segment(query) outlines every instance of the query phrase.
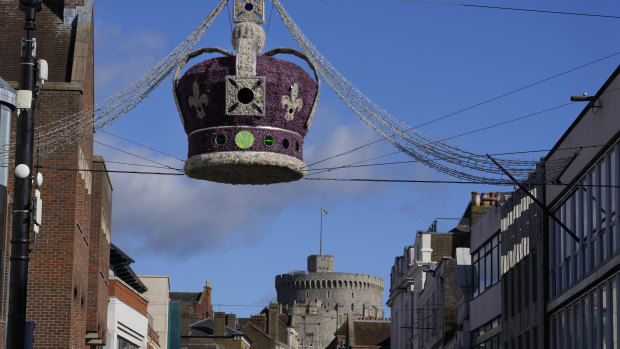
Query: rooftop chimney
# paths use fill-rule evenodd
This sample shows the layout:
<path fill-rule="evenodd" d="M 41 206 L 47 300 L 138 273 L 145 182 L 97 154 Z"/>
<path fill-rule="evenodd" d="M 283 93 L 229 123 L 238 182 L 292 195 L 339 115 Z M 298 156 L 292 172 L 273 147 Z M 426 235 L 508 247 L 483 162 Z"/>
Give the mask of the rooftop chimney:
<path fill-rule="evenodd" d="M 234 314 L 226 314 L 226 318 L 225 325 L 231 328 L 236 330 L 237 329 L 236 322 L 236 315 Z"/>
<path fill-rule="evenodd" d="M 224 312 L 215 312 L 214 315 L 214 323 L 213 336 L 220 337 L 224 336 L 225 335 L 225 331 L 226 315 Z"/>
<path fill-rule="evenodd" d="M 274 302 L 270 302 L 269 307 L 269 309 L 267 321 L 267 333 L 270 337 L 274 339 L 278 337 L 278 322 L 279 304 Z"/>

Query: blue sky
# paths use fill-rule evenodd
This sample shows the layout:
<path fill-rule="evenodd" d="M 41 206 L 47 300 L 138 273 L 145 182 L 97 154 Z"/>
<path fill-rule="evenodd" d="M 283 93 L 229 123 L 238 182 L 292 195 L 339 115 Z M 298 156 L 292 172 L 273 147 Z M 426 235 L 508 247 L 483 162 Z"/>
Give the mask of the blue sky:
<path fill-rule="evenodd" d="M 247 316 L 276 298 L 274 275 L 306 268 L 306 256 L 319 252 L 320 206 L 329 212 L 323 221 L 324 253 L 335 255 L 335 271 L 372 274 L 384 278 L 388 290 L 390 267 L 406 245 L 412 244 L 416 230 L 425 230 L 436 217 L 461 217 L 472 191 L 507 191 L 513 188 L 457 184 L 411 184 L 308 181 L 257 187 L 224 185 L 173 176 L 111 174 L 114 190 L 112 240 L 137 261 L 132 267 L 139 274 L 170 274 L 171 291 L 201 291 L 206 279 L 212 283 L 215 309 Z M 377 104 L 412 127 L 620 51 L 620 20 L 425 4 L 403 1 L 304 1 L 282 0 L 283 6 L 317 48 L 346 77 Z M 109 0 L 95 2 L 96 76 L 96 98 L 101 101 L 141 76 L 183 40 L 212 10 L 218 1 L 186 0 L 175 6 L 160 0 L 136 2 Z M 570 95 L 594 94 L 620 62 L 620 54 L 603 61 L 418 129 L 431 137 L 444 138 L 568 103 Z M 102 132 L 96 134 L 97 141 L 179 169 L 186 156 L 186 137 L 176 110 L 168 77 L 145 101 L 104 130 L 174 156 L 170 157 Z M 448 143 L 479 154 L 549 149 L 586 105 L 578 103 L 502 126 L 451 139 Z M 324 85 L 315 120 L 305 142 L 304 157 L 307 165 L 380 138 Z M 319 177 L 439 180 L 449 178 L 421 165 L 404 164 L 334 170 Z M 620 15 L 619 1 L 549 1 L 479 1 L 475 4 L 612 15 Z M 267 49 L 278 47 L 299 48 L 268 1 Z M 217 46 L 230 50 L 231 23 L 226 8 L 196 47 Z M 387 142 L 381 142 L 312 167 L 339 167 L 393 152 Z M 107 169 L 162 170 L 113 163 L 154 164 L 96 143 L 95 151 L 109 161 Z M 392 155 L 368 163 L 409 160 L 405 155 Z M 536 160 L 545 153 L 520 154 L 523 160 Z M 450 230 L 450 223 L 442 222 L 440 229 Z"/>

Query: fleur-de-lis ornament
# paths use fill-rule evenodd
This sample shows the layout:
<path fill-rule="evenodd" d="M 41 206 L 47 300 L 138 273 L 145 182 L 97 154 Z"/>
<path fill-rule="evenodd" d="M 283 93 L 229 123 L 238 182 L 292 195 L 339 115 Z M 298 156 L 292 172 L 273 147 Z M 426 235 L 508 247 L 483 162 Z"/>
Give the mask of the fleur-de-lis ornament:
<path fill-rule="evenodd" d="M 194 81 L 193 86 L 193 96 L 188 97 L 188 103 L 190 107 L 194 107 L 196 110 L 196 115 L 199 119 L 203 119 L 205 117 L 205 113 L 204 109 L 205 109 L 208 103 L 208 98 L 206 94 L 200 94 L 198 83 L 197 81 Z"/>
<path fill-rule="evenodd" d="M 298 98 L 298 93 L 299 91 L 297 83 L 293 83 L 295 84 L 291 86 L 291 93 L 290 97 L 285 94 L 282 98 L 282 106 L 288 109 L 286 111 L 285 118 L 289 121 L 294 120 L 294 115 L 297 109 L 301 109 L 303 106 L 303 100 L 300 98 Z"/>

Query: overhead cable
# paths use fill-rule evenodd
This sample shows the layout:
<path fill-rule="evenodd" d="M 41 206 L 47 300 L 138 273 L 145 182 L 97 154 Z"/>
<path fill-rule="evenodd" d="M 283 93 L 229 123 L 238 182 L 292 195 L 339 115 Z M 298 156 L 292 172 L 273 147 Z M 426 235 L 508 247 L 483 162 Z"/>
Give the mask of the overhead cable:
<path fill-rule="evenodd" d="M 615 19 L 620 19 L 620 16 L 608 15 L 596 14 L 584 13 L 561 11 L 532 9 L 504 7 L 484 5 L 459 3 L 444 2 L 421 0 L 406 0 L 404 1 L 419 3 L 435 4 L 467 7 L 480 8 L 495 9 L 515 11 L 541 13 L 552 14 L 567 15 L 578 16 L 595 17 Z"/>

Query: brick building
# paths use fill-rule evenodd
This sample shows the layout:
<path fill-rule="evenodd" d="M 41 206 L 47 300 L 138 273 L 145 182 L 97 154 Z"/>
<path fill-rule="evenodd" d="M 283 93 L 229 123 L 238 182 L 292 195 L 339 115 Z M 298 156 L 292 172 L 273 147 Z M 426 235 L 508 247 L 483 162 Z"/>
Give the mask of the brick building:
<path fill-rule="evenodd" d="M 202 292 L 169 292 L 168 329 L 168 335 L 167 347 L 170 349 L 180 349 L 180 339 L 182 335 L 187 335 L 189 329 L 189 325 L 198 321 L 213 317 L 213 311 L 211 301 L 211 297 L 212 289 L 208 280 L 207 280 Z"/>
<path fill-rule="evenodd" d="M 456 227 L 448 232 L 437 232 L 435 221 L 427 231 L 418 231 L 413 245 L 405 246 L 403 255 L 396 257 L 391 273 L 390 295 L 387 304 L 391 309 L 391 343 L 393 347 L 409 349 L 429 347 L 429 343 L 438 348 L 457 347 L 462 340 L 464 327 L 455 324 L 460 317 L 467 317 L 467 308 L 461 309 L 460 300 L 468 302 L 471 297 L 470 291 L 472 263 L 469 253 L 471 226 L 477 223 L 495 203 L 491 201 L 481 201 L 480 193 L 474 193 Z M 497 197 L 499 193 L 484 193 L 482 197 Z M 432 289 L 427 291 L 427 286 Z"/>
<path fill-rule="evenodd" d="M 30 254 L 27 314 L 27 320 L 35 322 L 34 348 L 85 348 L 89 344 L 105 343 L 112 187 L 106 173 L 92 173 L 88 171 L 65 171 L 44 169 L 45 184 L 41 191 L 44 207 L 43 225 Z M 57 0 L 43 2 L 43 7 L 36 20 L 37 57 L 47 60 L 49 67 L 49 80 L 42 88 L 39 98 L 40 106 L 35 114 L 36 126 L 43 126 L 92 106 L 94 102 L 93 0 Z M 18 0 L 0 0 L 0 48 L 0 75 L 10 84 L 15 87 L 19 78 L 19 62 L 24 19 Z M 39 160 L 42 167 L 74 169 L 106 169 L 102 159 L 93 157 L 93 138 L 87 138 L 78 143 L 68 145 Z M 6 257 L 3 266 L 3 284 L 7 285 Z M 3 286 L 3 302 L 6 293 Z M 12 185 L 9 179 L 9 194 Z"/>
<path fill-rule="evenodd" d="M 390 349 L 390 334 L 391 324 L 390 319 L 353 319 L 353 315 L 347 317 L 347 321 L 336 331 L 335 337 L 326 349 Z"/>
<path fill-rule="evenodd" d="M 227 314 L 223 312 L 215 312 L 214 316 L 191 324 L 187 333 L 181 336 L 180 344 L 181 348 L 187 348 L 187 349 L 208 347 L 213 345 L 228 349 L 250 349 L 252 342 L 246 335 L 237 329 L 236 315 L 232 314 Z"/>
<path fill-rule="evenodd" d="M 146 348 L 149 341 L 149 335 L 153 329 L 149 320 L 148 309 L 149 301 L 143 294 L 147 291 L 147 287 L 135 273 L 129 265 L 135 261 L 113 244 L 109 250 L 110 260 L 108 297 L 107 340 L 104 349 Z"/>
<path fill-rule="evenodd" d="M 252 349 L 298 349 L 297 331 L 291 325 L 292 317 L 281 313 L 279 304 L 271 301 L 268 308 L 263 309 L 260 314 L 253 315 L 249 318 L 243 318 L 237 319 L 237 328 L 248 337 L 251 342 Z"/>

